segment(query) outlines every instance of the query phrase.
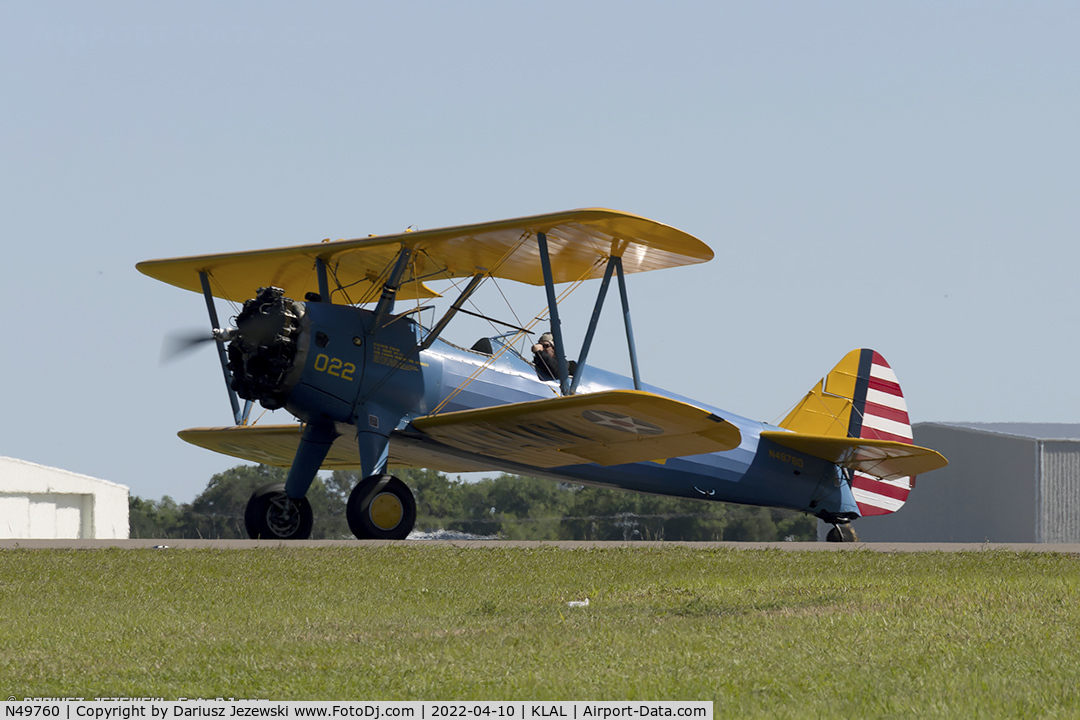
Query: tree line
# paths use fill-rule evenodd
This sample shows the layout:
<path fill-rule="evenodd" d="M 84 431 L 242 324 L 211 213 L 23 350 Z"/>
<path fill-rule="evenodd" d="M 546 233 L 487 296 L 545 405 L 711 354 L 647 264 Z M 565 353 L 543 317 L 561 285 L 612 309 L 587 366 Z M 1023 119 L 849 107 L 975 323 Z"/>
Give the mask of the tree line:
<path fill-rule="evenodd" d="M 451 478 L 437 471 L 405 469 L 393 472 L 413 490 L 417 505 L 416 532 L 448 531 L 511 540 L 628 540 L 741 541 L 816 540 L 817 519 L 799 512 L 653 495 L 579 485 L 532 477 L 505 474 L 473 483 Z M 252 492 L 264 483 L 284 482 L 288 470 L 262 465 L 240 465 L 213 476 L 205 489 L 190 503 L 178 503 L 168 496 L 156 501 L 132 496 L 129 501 L 131 538 L 245 538 L 244 511 Z M 312 539 L 353 538 L 344 515 L 348 496 L 359 477 L 357 471 L 338 471 L 316 478 L 307 495 L 316 519 Z"/>

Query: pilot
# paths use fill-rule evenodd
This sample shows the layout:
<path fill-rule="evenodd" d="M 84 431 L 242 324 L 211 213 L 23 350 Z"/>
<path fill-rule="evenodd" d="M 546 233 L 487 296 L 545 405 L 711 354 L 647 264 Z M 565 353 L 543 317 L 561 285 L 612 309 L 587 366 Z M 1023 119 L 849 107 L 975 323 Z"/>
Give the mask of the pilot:
<path fill-rule="evenodd" d="M 558 366 L 553 335 L 549 332 L 545 332 L 540 337 L 537 343 L 532 346 L 533 362 L 542 380 L 558 380 Z M 568 375 L 574 375 L 576 370 L 576 363 L 568 360 Z"/>

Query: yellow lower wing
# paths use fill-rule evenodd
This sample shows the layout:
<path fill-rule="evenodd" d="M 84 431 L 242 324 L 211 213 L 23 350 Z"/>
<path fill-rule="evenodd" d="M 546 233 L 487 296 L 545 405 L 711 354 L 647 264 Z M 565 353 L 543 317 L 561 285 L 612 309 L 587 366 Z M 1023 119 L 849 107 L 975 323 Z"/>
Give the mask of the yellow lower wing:
<path fill-rule="evenodd" d="M 283 467 L 291 466 L 300 441 L 301 426 L 297 424 L 278 425 L 212 427 L 187 429 L 178 433 L 180 438 L 194 445 L 223 454 L 261 464 Z M 419 443 L 391 442 L 389 463 L 393 467 L 428 468 L 445 472 L 470 472 L 488 470 L 486 465 L 442 454 Z M 322 465 L 323 469 L 361 469 L 361 464 L 355 432 L 351 431 L 337 437 Z"/>
<path fill-rule="evenodd" d="M 931 449 L 900 442 L 861 438 L 850 438 L 789 432 L 763 431 L 760 436 L 785 447 L 855 470 L 883 479 L 917 475 L 944 467 L 949 463 L 941 454 Z"/>
<path fill-rule="evenodd" d="M 413 421 L 412 428 L 447 446 L 499 459 L 542 468 L 588 463 L 612 465 L 724 451 L 738 447 L 742 439 L 738 428 L 710 412 L 682 402 L 645 392 L 622 390 L 547 399 L 419 418 Z"/>
<path fill-rule="evenodd" d="M 587 463 L 610 465 L 724 451 L 737 447 L 742 439 L 737 428 L 714 414 L 685 403 L 639 391 L 610 391 L 449 413 L 416 419 L 411 427 L 450 449 L 538 467 L 551 467 Z M 301 437 L 300 424 L 194 428 L 178 432 L 180 438 L 199 447 L 253 462 L 287 468 L 292 463 Z M 450 472 L 467 472 L 491 469 L 481 461 L 467 459 L 439 450 L 439 446 L 397 435 L 390 445 L 389 465 L 397 467 L 421 467 Z M 321 467 L 325 469 L 353 469 L 361 466 L 354 428 L 349 428 L 334 443 Z"/>

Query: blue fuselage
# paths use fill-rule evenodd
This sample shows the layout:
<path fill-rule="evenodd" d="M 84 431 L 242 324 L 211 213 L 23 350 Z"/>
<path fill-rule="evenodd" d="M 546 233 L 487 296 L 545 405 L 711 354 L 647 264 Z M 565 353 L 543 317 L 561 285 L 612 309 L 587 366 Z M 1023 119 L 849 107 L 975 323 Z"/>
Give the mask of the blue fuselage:
<path fill-rule="evenodd" d="M 492 469 L 655 494 L 794 509 L 822 516 L 859 513 L 849 487 L 836 465 L 780 446 L 760 437 L 761 431 L 779 429 L 646 384 L 639 389 L 678 400 L 709 410 L 738 428 L 741 434 L 740 446 L 730 451 L 611 466 L 584 464 L 541 469 L 447 447 L 410 430 L 409 422 L 437 410 L 442 413 L 558 397 L 559 383 L 540 379 L 534 366 L 496 338 L 489 338 L 492 354 L 465 349 L 439 339 L 417 355 L 415 349 L 427 331 L 406 315 L 369 334 L 372 318 L 370 311 L 344 306 L 309 304 L 307 318 L 309 343 L 301 377 L 291 395 L 290 409 L 307 422 L 303 407 L 314 408 L 335 422 L 355 424 L 364 456 L 365 435 L 393 428 L 391 443 L 415 443 L 429 454 L 455 460 L 445 466 Z M 635 388 L 631 378 L 587 366 L 581 368 L 577 394 Z"/>
<path fill-rule="evenodd" d="M 664 495 L 794 509 L 816 514 L 858 511 L 850 490 L 834 464 L 784 448 L 760 437 L 761 431 L 779 429 L 649 385 L 640 387 L 645 391 L 686 402 L 710 411 L 738 427 L 743 439 L 739 447 L 731 451 L 648 462 L 609 466 L 593 464 L 563 466 L 546 470 L 495 462 L 498 469 L 521 474 L 540 475 L 590 484 Z M 421 355 L 426 386 L 432 394 L 427 401 L 434 408 L 459 387 L 465 386 L 446 403 L 442 411 L 462 410 L 559 396 L 558 382 L 540 380 L 534 366 L 509 349 L 492 362 L 490 356 L 439 341 Z M 591 393 L 614 389 L 634 389 L 633 379 L 586 365 L 582 370 L 578 393 Z M 494 349 L 500 349 L 499 339 L 491 338 Z M 491 465 L 492 458 L 482 458 Z"/>

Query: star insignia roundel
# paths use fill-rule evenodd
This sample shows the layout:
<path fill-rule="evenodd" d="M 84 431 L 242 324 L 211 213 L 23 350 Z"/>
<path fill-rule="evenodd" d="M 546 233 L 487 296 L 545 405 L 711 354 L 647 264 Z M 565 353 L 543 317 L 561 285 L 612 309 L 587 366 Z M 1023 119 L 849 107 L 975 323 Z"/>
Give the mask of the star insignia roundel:
<path fill-rule="evenodd" d="M 587 410 L 581 414 L 587 420 L 601 426 L 611 428 L 623 432 L 642 435 L 659 435 L 664 433 L 662 428 L 646 421 L 610 411 L 596 410 Z"/>

